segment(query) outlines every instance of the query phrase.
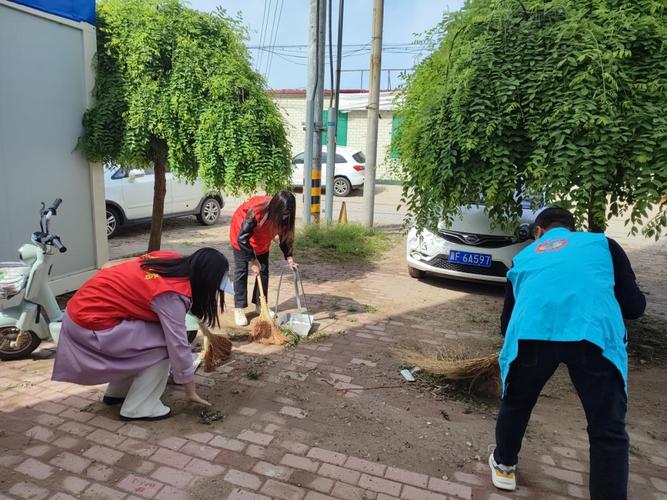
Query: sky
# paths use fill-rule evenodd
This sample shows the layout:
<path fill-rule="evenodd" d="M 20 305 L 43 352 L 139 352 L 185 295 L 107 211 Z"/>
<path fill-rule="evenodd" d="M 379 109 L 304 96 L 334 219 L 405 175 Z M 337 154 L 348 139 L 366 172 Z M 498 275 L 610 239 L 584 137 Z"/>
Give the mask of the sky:
<path fill-rule="evenodd" d="M 191 7 L 208 13 L 222 6 L 232 17 L 240 13 L 249 32 L 248 44 L 255 67 L 264 75 L 271 89 L 304 89 L 306 84 L 306 72 L 309 11 L 309 0 L 190 0 Z M 412 68 L 424 54 L 421 48 L 412 44 L 416 34 L 421 33 L 435 26 L 447 11 L 456 11 L 462 7 L 464 0 L 385 0 L 382 69 L 403 70 Z M 373 0 L 347 0 L 345 4 L 341 88 L 356 89 L 368 87 L 368 70 L 370 63 L 370 48 Z M 382 72 L 382 89 L 394 87 L 400 82 L 400 71 Z M 333 0 L 333 28 L 334 44 L 337 37 L 338 1 Z M 326 88 L 330 88 L 329 63 L 327 57 L 326 70 Z M 254 47 L 271 46 L 262 51 Z"/>

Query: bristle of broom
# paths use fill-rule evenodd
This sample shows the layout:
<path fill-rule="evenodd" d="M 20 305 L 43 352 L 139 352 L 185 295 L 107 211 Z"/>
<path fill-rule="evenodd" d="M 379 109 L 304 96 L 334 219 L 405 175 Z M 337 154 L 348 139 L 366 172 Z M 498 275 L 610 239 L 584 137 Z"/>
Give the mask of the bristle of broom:
<path fill-rule="evenodd" d="M 224 363 L 230 357 L 233 345 L 230 340 L 225 337 L 220 335 L 216 335 L 211 332 L 206 324 L 200 322 L 199 325 L 204 337 L 204 351 L 202 359 L 202 364 L 205 372 L 209 372 L 213 371 Z"/>
<path fill-rule="evenodd" d="M 286 344 L 289 340 L 272 321 L 267 321 L 260 318 L 252 324 L 251 337 L 254 342 L 270 345 L 281 345 Z"/>

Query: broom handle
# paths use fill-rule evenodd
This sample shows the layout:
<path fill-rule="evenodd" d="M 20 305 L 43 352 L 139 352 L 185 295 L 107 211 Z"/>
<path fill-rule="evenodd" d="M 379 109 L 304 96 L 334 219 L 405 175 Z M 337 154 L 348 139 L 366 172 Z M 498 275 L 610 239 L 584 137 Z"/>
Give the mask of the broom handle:
<path fill-rule="evenodd" d="M 266 298 L 261 277 L 259 274 L 256 278 L 257 282 L 258 282 L 260 299 L 260 305 L 262 308 L 265 303 L 266 305 Z"/>

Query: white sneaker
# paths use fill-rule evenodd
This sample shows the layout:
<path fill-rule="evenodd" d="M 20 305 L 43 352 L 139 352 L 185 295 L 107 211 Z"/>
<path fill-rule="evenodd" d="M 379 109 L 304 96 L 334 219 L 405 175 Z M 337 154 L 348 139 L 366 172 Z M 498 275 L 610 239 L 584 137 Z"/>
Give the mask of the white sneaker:
<path fill-rule="evenodd" d="M 244 312 L 244 308 L 235 308 L 234 310 L 234 314 L 235 322 L 237 326 L 247 326 L 248 324 L 248 320 Z"/>
<path fill-rule="evenodd" d="M 516 478 L 516 466 L 506 466 L 501 464 L 497 464 L 495 460 L 492 452 L 489 458 L 489 464 L 491 472 L 492 483 L 496 488 L 509 491 L 514 491 L 517 485 Z"/>

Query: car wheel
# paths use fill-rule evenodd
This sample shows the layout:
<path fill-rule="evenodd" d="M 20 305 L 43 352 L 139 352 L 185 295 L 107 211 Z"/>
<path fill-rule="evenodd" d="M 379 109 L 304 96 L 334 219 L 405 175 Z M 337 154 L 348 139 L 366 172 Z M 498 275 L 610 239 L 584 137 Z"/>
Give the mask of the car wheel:
<path fill-rule="evenodd" d="M 14 360 L 26 358 L 40 345 L 41 340 L 33 331 L 26 331 L 22 332 L 18 329 L 14 327 L 2 327 L 0 330 L 0 360 Z"/>
<path fill-rule="evenodd" d="M 197 219 L 200 224 L 208 226 L 215 224 L 218 220 L 220 216 L 221 210 L 221 206 L 218 200 L 214 198 L 210 197 L 205 199 L 202 204 L 200 210 L 199 214 L 197 214 Z"/>
<path fill-rule="evenodd" d="M 114 236 L 121 224 L 121 217 L 119 211 L 115 208 L 110 206 L 106 206 L 106 233 L 108 238 Z"/>
<path fill-rule="evenodd" d="M 343 177 L 335 177 L 333 187 L 334 195 L 340 197 L 346 197 L 350 195 L 352 191 L 352 186 L 350 182 L 347 178 Z"/>
<path fill-rule="evenodd" d="M 422 270 L 418 269 L 408 266 L 408 270 L 409 274 L 412 278 L 421 279 L 422 279 L 426 276 L 426 272 Z"/>

